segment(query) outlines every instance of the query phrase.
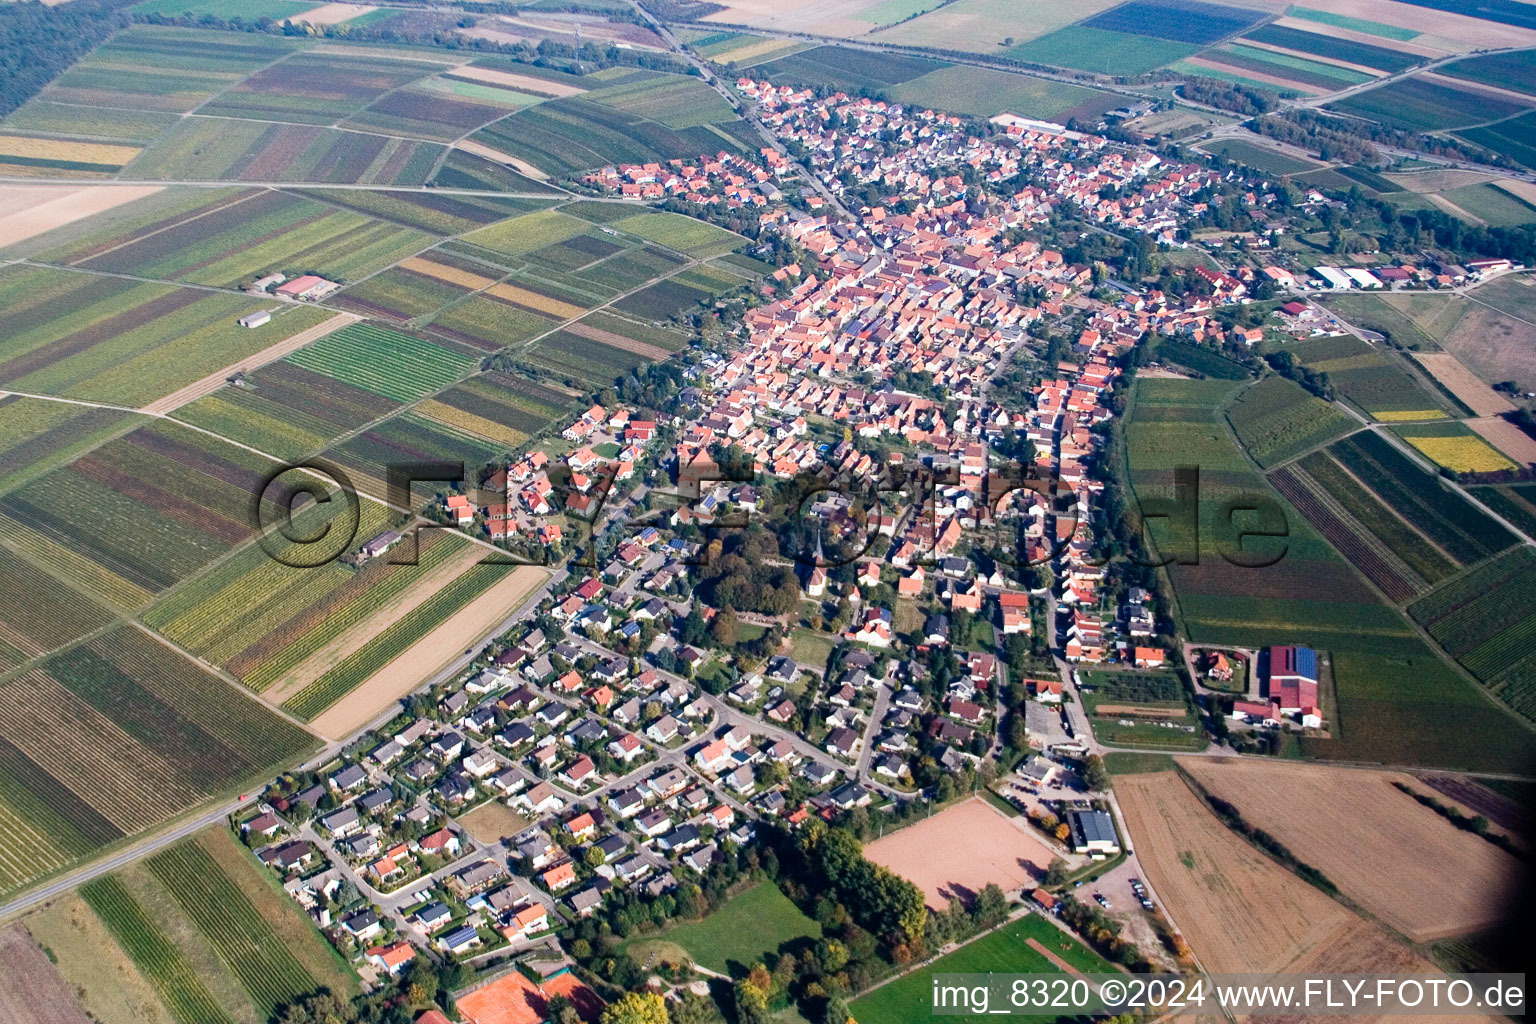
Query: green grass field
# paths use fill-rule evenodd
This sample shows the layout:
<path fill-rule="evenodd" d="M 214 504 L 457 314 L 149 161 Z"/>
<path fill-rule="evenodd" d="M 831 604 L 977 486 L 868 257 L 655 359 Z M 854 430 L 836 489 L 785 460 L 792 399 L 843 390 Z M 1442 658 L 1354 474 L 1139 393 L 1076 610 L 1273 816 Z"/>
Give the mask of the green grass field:
<path fill-rule="evenodd" d="M 1278 151 L 1268 147 L 1235 139 L 1225 139 L 1206 146 L 1207 151 L 1248 166 L 1261 172 L 1278 175 L 1289 175 L 1315 169 L 1320 165 Z"/>
<path fill-rule="evenodd" d="M 1005 111 L 1036 118 L 1065 120 L 1072 116 L 1088 118 L 1119 106 L 1119 97 L 1092 89 L 968 65 L 955 65 L 930 72 L 891 88 L 890 95 L 895 101 L 980 117 L 989 117 Z"/>
<path fill-rule="evenodd" d="M 923 967 L 883 985 L 851 1003 L 849 1009 L 859 1024 L 905 1024 L 930 1014 L 933 1003 L 931 978 L 939 974 L 970 974 L 1007 973 L 1056 974 L 1061 972 L 1046 956 L 1029 944 L 1033 941 L 1082 972 L 1111 973 L 1114 969 L 1096 954 L 1040 916 L 1032 914 L 1011 922 Z M 980 1015 L 961 1015 L 946 1018 L 969 1024 L 977 1024 L 990 1018 Z M 1045 1021 L 1057 1019 L 1054 1014 L 1026 1019 Z"/>
<path fill-rule="evenodd" d="M 645 943 L 659 940 L 683 948 L 698 965 L 714 971 L 739 976 L 787 943 L 819 937 L 820 928 L 808 918 L 771 882 L 764 882 L 736 896 L 702 921 L 681 924 L 649 937 L 632 941 L 629 945 L 632 956 L 644 949 Z"/>
<path fill-rule="evenodd" d="M 1197 53 L 1200 47 L 1187 43 L 1158 39 L 1081 25 L 1073 25 L 1008 50 L 1004 55 L 1021 61 L 1105 74 L 1131 75 L 1144 73 Z"/>

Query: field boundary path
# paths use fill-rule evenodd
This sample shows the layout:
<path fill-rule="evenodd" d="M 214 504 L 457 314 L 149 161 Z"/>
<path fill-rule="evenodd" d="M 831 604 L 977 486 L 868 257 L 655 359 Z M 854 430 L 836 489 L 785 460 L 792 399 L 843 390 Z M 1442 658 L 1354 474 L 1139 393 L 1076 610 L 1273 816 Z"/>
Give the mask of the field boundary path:
<path fill-rule="evenodd" d="M 341 328 L 362 320 L 360 316 L 342 311 L 323 322 L 210 374 L 142 407 L 137 411 L 150 415 L 162 416 L 218 390 L 232 376 L 253 371 L 279 359 Z"/>

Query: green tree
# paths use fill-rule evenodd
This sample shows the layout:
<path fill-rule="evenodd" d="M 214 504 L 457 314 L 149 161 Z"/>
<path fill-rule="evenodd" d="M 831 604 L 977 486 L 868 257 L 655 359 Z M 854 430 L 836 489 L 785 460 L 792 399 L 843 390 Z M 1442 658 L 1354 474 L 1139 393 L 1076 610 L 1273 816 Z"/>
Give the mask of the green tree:
<path fill-rule="evenodd" d="M 823 1014 L 823 1024 L 847 1024 L 852 1019 L 846 1002 L 839 994 L 833 994 L 827 999 Z"/>
<path fill-rule="evenodd" d="M 1110 789 L 1112 784 L 1111 777 L 1106 768 L 1102 757 L 1096 754 L 1091 754 L 1085 759 L 1084 772 L 1085 780 L 1091 789 L 1097 791 L 1106 791 Z"/>
<path fill-rule="evenodd" d="M 984 928 L 998 925 L 1008 917 L 1008 899 L 996 883 L 989 883 L 977 894 L 972 913 L 978 925 Z"/>
<path fill-rule="evenodd" d="M 1045 877 L 1045 885 L 1052 887 L 1064 885 L 1070 873 L 1068 866 L 1064 859 L 1060 857 L 1054 857 L 1048 866 Z"/>

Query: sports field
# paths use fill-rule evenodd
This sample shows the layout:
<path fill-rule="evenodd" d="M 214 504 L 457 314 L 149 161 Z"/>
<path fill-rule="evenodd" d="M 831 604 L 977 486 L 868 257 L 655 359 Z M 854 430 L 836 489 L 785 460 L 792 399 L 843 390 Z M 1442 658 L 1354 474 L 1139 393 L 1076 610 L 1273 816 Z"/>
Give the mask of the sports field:
<path fill-rule="evenodd" d="M 983 799 L 971 799 L 955 805 L 931 817 L 905 827 L 870 844 L 865 851 L 866 858 L 915 883 L 923 892 L 931 909 L 944 910 L 951 899 L 968 900 L 988 884 L 998 884 L 1005 892 L 1035 886 L 1054 855 L 1020 823 L 1005 817 Z"/>
<path fill-rule="evenodd" d="M 932 1007 L 932 978 L 939 974 L 1025 973 L 1052 974 L 1063 972 L 1053 960 L 1063 961 L 1079 972 L 1110 973 L 1114 969 L 1073 937 L 1039 915 L 1030 914 L 1014 920 L 919 969 L 903 975 L 849 1004 L 850 1011 L 861 1024 L 903 1024 L 912 1020 L 914 1007 Z M 953 1017 L 955 1021 L 978 1022 L 989 1018 L 978 1015 Z"/>

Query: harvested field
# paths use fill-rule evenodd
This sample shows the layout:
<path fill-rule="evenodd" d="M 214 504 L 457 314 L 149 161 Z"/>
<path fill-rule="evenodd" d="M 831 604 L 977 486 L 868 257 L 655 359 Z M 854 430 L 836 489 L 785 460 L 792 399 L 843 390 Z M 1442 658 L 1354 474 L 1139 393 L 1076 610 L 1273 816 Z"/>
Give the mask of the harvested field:
<path fill-rule="evenodd" d="M 343 327 L 356 322 L 361 318 L 349 313 L 338 313 L 322 323 L 293 335 L 253 355 L 234 363 L 145 406 L 139 411 L 152 415 L 163 415 L 216 391 L 233 375 L 248 373 L 277 360 Z"/>
<path fill-rule="evenodd" d="M 1447 353 L 1417 354 L 1414 358 L 1442 385 L 1477 416 L 1492 416 L 1511 411 L 1515 408 L 1509 401 L 1470 371 L 1454 355 Z"/>
<path fill-rule="evenodd" d="M 375 11 L 376 7 L 364 4 L 334 2 L 321 5 L 292 20 L 316 26 L 323 26 L 339 24 Z"/>
<path fill-rule="evenodd" d="M 587 90 L 580 87 L 535 76 L 519 74 L 471 65 L 464 65 L 445 73 L 452 77 L 466 79 L 557 97 L 578 95 Z"/>
<path fill-rule="evenodd" d="M 8 246 L 160 191 L 163 186 L 94 186 L 0 185 L 0 247 Z"/>
<path fill-rule="evenodd" d="M 1446 49 L 1459 50 L 1536 45 L 1536 32 L 1475 17 L 1392 0 L 1329 0 L 1307 5 L 1323 8 L 1331 14 L 1381 23 L 1414 31 L 1434 39 L 1419 38 L 1415 41 L 1422 44 L 1446 44 Z"/>
<path fill-rule="evenodd" d="M 562 319 L 570 319 L 581 316 L 587 311 L 587 307 L 573 304 L 509 283 L 491 285 L 485 293 L 496 298 L 542 313 Z"/>
<path fill-rule="evenodd" d="M 967 899 L 992 882 L 1006 891 L 1035 886 L 1055 854 L 1026 831 L 1024 826 L 1008 819 L 983 799 L 973 798 L 866 846 L 865 857 L 915 883 L 924 893 L 931 908 L 944 909 L 952 897 Z"/>
<path fill-rule="evenodd" d="M 569 332 L 604 344 L 640 355 L 648 359 L 664 359 L 673 354 L 669 350 L 579 322 L 570 325 L 565 329 Z"/>
<path fill-rule="evenodd" d="M 474 273 L 459 267 L 449 266 L 421 257 L 412 257 L 397 264 L 400 268 L 450 283 L 473 291 L 487 288 L 495 283 L 495 279 Z"/>
<path fill-rule="evenodd" d="M 494 799 L 466 814 L 458 816 L 456 820 L 479 845 L 494 846 L 504 838 L 516 835 L 528 827 L 528 820 L 515 812 L 505 804 Z"/>
<path fill-rule="evenodd" d="M 0 932 L 0 962 L 7 966 L 0 982 L 0 1019 L 18 1024 L 88 1024 L 88 1019 L 76 1002 L 72 993 L 54 966 L 21 925 L 13 925 Z"/>
<path fill-rule="evenodd" d="M 1509 854 L 1474 834 L 1459 829 L 1393 786 L 1394 781 L 1413 785 L 1417 780 L 1407 774 L 1273 761 L 1186 758 L 1179 764 L 1214 796 L 1236 806 L 1246 821 L 1278 838 L 1301 861 L 1321 871 L 1349 897 L 1417 943 L 1484 928 L 1499 921 L 1520 866 Z"/>
<path fill-rule="evenodd" d="M 1212 971 L 1282 971 L 1318 950 L 1353 916 L 1344 908 L 1268 858 L 1223 826 L 1174 771 L 1118 776 L 1114 790 L 1146 874 L 1205 968 Z"/>
<path fill-rule="evenodd" d="M 1536 276 L 1522 274 L 1506 276 L 1468 292 L 1473 303 L 1442 342 L 1444 348 L 1454 354 L 1470 369 L 1487 382 L 1514 379 L 1522 390 L 1536 390 Z"/>
<path fill-rule="evenodd" d="M 548 572 L 538 567 L 522 566 L 506 571 L 502 579 L 428 633 L 382 669 L 364 681 L 311 722 L 315 731 L 327 738 L 342 738 L 363 727 L 391 703 L 407 694 L 464 649 L 497 626 L 532 592 L 548 578 Z"/>
<path fill-rule="evenodd" d="M 548 180 L 549 174 L 525 160 L 512 156 L 475 141 L 464 139 L 454 143 L 456 148 L 499 164 L 505 164 L 522 174 L 539 181 Z"/>
<path fill-rule="evenodd" d="M 1536 440 L 1512 423 L 1504 419 L 1496 417 L 1481 417 L 1462 421 L 1502 453 L 1519 463 L 1527 464 L 1536 463 Z"/>

